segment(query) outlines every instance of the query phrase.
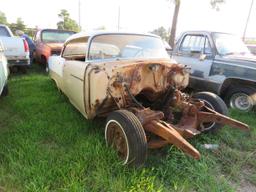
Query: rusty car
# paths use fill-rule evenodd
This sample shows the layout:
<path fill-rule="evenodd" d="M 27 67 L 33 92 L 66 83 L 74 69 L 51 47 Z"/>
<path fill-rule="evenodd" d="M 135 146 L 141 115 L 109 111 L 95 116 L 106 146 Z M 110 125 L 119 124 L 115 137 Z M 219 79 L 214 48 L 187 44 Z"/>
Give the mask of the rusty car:
<path fill-rule="evenodd" d="M 169 144 L 173 144 L 187 154 L 196 159 L 200 158 L 200 152 L 186 140 L 203 132 L 213 131 L 225 125 L 244 130 L 249 130 L 249 126 L 227 116 L 227 107 L 220 97 L 212 93 L 200 92 L 191 97 L 181 91 L 189 84 L 189 69 L 183 65 L 171 60 L 160 37 L 150 34 L 96 32 L 91 34 L 79 33 L 72 36 L 65 42 L 61 56 L 53 56 L 49 58 L 49 70 L 50 76 L 55 82 L 58 88 L 68 97 L 70 101 L 83 115 L 87 119 L 93 119 L 97 117 L 106 117 L 105 138 L 108 145 L 114 148 L 124 164 L 135 166 L 140 166 L 145 162 L 148 148 L 159 148 Z"/>
<path fill-rule="evenodd" d="M 55 29 L 43 29 L 38 31 L 37 32 L 34 37 L 35 44 L 36 48 L 34 55 L 34 60 L 40 63 L 45 66 L 46 70 L 47 72 L 48 70 L 48 63 L 47 61 L 50 55 L 59 55 L 63 44 L 67 38 L 75 33 L 74 31 L 63 30 Z"/>

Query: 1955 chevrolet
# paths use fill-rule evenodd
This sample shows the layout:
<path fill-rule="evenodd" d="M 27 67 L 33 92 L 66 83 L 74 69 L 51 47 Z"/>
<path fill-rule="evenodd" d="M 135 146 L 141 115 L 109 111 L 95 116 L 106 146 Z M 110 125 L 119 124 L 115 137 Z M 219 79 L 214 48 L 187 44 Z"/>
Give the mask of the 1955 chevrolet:
<path fill-rule="evenodd" d="M 114 33 L 102 33 L 87 34 L 81 33 L 71 36 L 65 43 L 60 56 L 53 56 L 48 59 L 51 78 L 56 82 L 57 86 L 69 99 L 74 106 L 88 119 L 92 119 L 98 116 L 103 116 L 107 117 L 105 129 L 105 137 L 107 144 L 114 148 L 124 164 L 138 166 L 143 164 L 147 155 L 147 148 L 158 148 L 171 143 L 189 155 L 196 159 L 200 159 L 200 154 L 186 139 L 194 136 L 200 133 L 215 130 L 225 125 L 244 130 L 249 130 L 247 125 L 226 116 L 227 114 L 227 108 L 224 102 L 215 94 L 206 92 L 201 92 L 196 94 L 192 97 L 180 91 L 188 85 L 189 77 L 188 69 L 183 65 L 176 63 L 169 58 L 162 40 L 157 36 L 149 34 Z"/>

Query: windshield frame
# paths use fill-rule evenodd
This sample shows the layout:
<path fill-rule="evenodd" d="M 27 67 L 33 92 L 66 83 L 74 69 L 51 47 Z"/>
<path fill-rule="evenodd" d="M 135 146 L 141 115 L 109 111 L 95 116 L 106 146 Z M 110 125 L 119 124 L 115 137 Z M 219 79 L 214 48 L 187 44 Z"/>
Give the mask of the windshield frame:
<path fill-rule="evenodd" d="M 92 44 L 94 39 L 99 36 L 117 35 L 124 35 L 122 36 L 130 35 L 139 36 L 150 37 L 159 39 L 159 41 L 162 41 L 161 38 L 153 34 L 146 34 L 128 33 L 118 33 L 112 32 L 114 33 L 102 33 L 91 36 L 88 40 L 88 47 L 86 55 L 86 62 L 95 63 L 102 62 L 106 61 L 106 62 L 110 61 L 121 60 L 137 60 L 135 59 L 141 60 L 145 59 L 146 60 L 147 58 L 118 58 L 102 59 L 89 59 L 91 47 Z M 161 58 L 149 58 L 147 59 L 170 59 L 170 57 L 163 58 L 165 57 Z M 164 42 L 163 45 L 164 50 L 166 50 L 164 46 Z M 167 56 L 168 56 L 168 53 L 166 51 Z"/>
<path fill-rule="evenodd" d="M 46 44 L 49 43 L 59 43 L 61 42 L 48 42 L 44 40 L 43 39 L 43 33 L 46 32 L 52 32 L 59 33 L 63 32 L 67 33 L 71 33 L 69 37 L 65 40 L 62 42 L 61 43 L 65 43 L 68 38 L 73 35 L 77 33 L 76 32 L 67 30 L 63 30 L 53 29 L 45 29 L 41 31 L 40 38 L 41 42 L 46 43 Z"/>
<path fill-rule="evenodd" d="M 245 48 L 247 48 L 248 52 L 243 52 L 243 53 L 247 54 L 251 54 L 250 50 L 248 49 L 244 42 L 236 35 L 234 34 L 229 33 L 217 32 L 212 32 L 212 35 L 211 33 L 212 38 L 216 51 L 218 54 L 218 55 L 222 56 L 226 56 L 236 54 L 242 54 L 242 52 L 234 52 L 230 53 L 232 52 L 224 54 L 219 51 L 217 46 L 216 43 L 216 35 L 228 35 L 232 37 L 238 37 L 238 39 L 240 39 L 242 43 L 243 42 L 245 46 Z"/>

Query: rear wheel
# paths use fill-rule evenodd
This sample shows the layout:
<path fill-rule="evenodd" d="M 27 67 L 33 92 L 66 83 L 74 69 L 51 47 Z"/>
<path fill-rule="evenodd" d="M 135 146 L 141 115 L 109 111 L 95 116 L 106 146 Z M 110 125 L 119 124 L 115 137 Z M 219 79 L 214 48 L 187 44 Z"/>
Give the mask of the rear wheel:
<path fill-rule="evenodd" d="M 145 162 L 147 154 L 147 142 L 145 133 L 143 128 L 140 122 L 136 116 L 132 113 L 126 110 L 120 110 L 112 112 L 108 117 L 105 129 L 105 137 L 107 144 L 115 149 L 118 155 L 122 160 L 124 165 L 139 166 Z"/>
<path fill-rule="evenodd" d="M 245 112 L 251 111 L 256 103 L 256 88 L 251 87 L 247 86 L 239 86 L 235 87 L 231 87 L 229 88 L 225 97 L 225 100 L 229 107 Z"/>
<path fill-rule="evenodd" d="M 195 94 L 191 97 L 204 101 L 205 105 L 209 108 L 217 112 L 226 116 L 228 115 L 228 110 L 226 105 L 224 101 L 217 95 L 213 93 L 207 92 L 200 92 Z M 202 123 L 200 126 L 203 131 L 207 132 L 211 131 L 209 132 L 215 131 L 223 127 L 223 125 L 213 122 L 209 122 L 211 123 Z"/>
<path fill-rule="evenodd" d="M 23 74 L 26 74 L 27 72 L 27 66 L 20 66 L 19 69 Z"/>

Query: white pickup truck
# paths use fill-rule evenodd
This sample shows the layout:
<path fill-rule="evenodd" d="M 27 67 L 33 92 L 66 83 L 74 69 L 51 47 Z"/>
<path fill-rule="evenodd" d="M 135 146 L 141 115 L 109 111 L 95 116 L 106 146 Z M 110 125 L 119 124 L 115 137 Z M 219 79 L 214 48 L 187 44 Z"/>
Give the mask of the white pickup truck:
<path fill-rule="evenodd" d="M 29 48 L 28 44 L 25 39 L 19 37 L 15 37 L 7 26 L 3 25 L 0 24 L 0 39 L 3 43 L 4 47 L 4 52 L 7 59 L 9 68 L 13 67 L 17 67 L 23 71 L 26 71 L 27 68 L 30 64 L 29 52 Z"/>

